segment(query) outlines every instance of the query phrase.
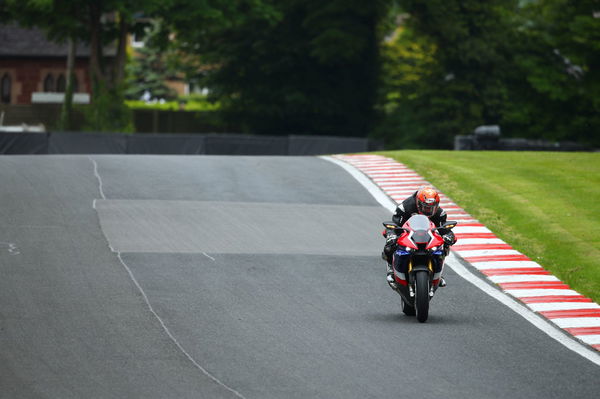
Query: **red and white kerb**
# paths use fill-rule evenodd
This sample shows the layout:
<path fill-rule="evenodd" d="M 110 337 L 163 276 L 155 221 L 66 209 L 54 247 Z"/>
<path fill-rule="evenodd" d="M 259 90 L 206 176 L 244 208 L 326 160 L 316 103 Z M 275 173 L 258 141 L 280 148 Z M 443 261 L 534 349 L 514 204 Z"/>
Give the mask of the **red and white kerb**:
<path fill-rule="evenodd" d="M 446 212 L 448 220 L 456 220 L 460 222 L 453 230 L 458 240 L 452 248 L 453 252 L 471 264 L 506 293 L 520 301 L 533 311 L 549 320 L 557 326 L 593 348 L 600 351 L 600 306 L 572 289 L 538 264 L 497 237 L 487 228 L 440 192 L 441 206 Z M 423 186 L 432 186 L 426 180 L 402 164 L 392 159 L 377 155 L 339 155 L 335 157 L 355 167 L 368 177 L 396 202 L 400 202 Z M 406 276 L 395 276 L 405 281 Z"/>

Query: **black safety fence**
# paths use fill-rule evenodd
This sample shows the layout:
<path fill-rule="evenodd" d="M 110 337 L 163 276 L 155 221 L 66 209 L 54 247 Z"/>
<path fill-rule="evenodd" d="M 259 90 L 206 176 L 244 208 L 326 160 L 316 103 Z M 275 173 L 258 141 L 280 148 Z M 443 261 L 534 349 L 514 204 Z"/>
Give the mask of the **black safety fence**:
<path fill-rule="evenodd" d="M 504 151 L 595 151 L 596 149 L 579 143 L 569 142 L 552 142 L 547 140 L 519 138 L 505 138 L 501 137 L 501 128 L 497 125 L 491 125 L 487 126 L 480 126 L 473 130 L 473 134 L 467 135 L 459 135 L 454 137 L 454 150 L 475 150 L 479 151 L 483 150 Z"/>
<path fill-rule="evenodd" d="M 129 134 L 107 133 L 55 132 L 38 133 L 28 132 L 9 133 L 0 131 L 0 154 L 196 154 L 219 155 L 319 155 L 335 153 L 363 152 L 383 149 L 383 142 L 366 138 L 327 136 L 304 136 L 300 135 L 278 136 L 268 136 L 225 133 L 191 134 Z"/>

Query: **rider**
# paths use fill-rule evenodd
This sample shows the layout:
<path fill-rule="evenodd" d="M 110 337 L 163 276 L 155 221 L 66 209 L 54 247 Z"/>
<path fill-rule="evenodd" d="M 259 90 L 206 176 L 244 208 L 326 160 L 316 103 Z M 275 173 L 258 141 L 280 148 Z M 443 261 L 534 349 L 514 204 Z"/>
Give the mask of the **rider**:
<path fill-rule="evenodd" d="M 397 206 L 395 213 L 392 218 L 393 222 L 401 227 L 413 214 L 421 214 L 427 216 L 438 228 L 446 222 L 447 216 L 445 211 L 439 206 L 440 200 L 438 192 L 431 186 L 421 188 L 414 193 Z M 387 263 L 387 270 L 388 282 L 394 282 L 392 263 L 393 254 L 397 246 L 397 235 L 389 229 L 386 233 L 386 243 L 382 253 L 382 257 Z M 456 239 L 451 230 L 443 236 L 444 242 L 448 248 L 455 243 Z M 439 286 L 444 287 L 446 284 L 445 280 L 441 276 Z"/>

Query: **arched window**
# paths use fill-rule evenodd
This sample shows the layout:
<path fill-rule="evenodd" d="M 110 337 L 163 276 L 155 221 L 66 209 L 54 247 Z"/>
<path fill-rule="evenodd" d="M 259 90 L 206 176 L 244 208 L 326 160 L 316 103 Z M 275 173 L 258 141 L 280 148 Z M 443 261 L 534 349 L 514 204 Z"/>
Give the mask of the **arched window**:
<path fill-rule="evenodd" d="M 56 82 L 56 91 L 62 93 L 64 93 L 66 90 L 66 80 L 64 74 L 60 74 Z"/>
<path fill-rule="evenodd" d="M 0 101 L 3 103 L 7 103 L 7 104 L 11 102 L 11 77 L 7 74 L 9 73 L 5 73 L 2 78 L 0 82 Z"/>
<path fill-rule="evenodd" d="M 44 80 L 44 92 L 54 92 L 55 90 L 54 81 L 54 77 L 51 75 L 53 74 L 48 74 Z"/>

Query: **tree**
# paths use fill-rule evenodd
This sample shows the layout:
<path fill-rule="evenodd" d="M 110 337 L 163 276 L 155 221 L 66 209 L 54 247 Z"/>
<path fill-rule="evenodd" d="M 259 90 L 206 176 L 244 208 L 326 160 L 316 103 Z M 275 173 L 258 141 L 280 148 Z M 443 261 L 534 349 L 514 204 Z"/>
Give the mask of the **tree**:
<path fill-rule="evenodd" d="M 417 35 L 403 24 L 397 25 L 396 21 L 390 27 L 394 29 L 382 44 L 382 72 L 378 103 L 379 122 L 374 132 L 374 136 L 385 140 L 387 148 L 417 148 L 425 144 L 424 140 L 427 136 L 427 124 L 423 123 L 423 113 L 419 105 L 427 88 L 427 84 L 439 66 L 434 58 L 435 50 L 434 44 L 423 36 Z M 408 15 L 393 13 L 394 20 L 402 21 Z"/>
<path fill-rule="evenodd" d="M 511 97 L 510 106 L 503 123 L 519 135 L 534 138 L 577 141 L 600 147 L 600 138 L 597 133 L 600 129 L 600 15 L 597 1 L 586 0 L 575 2 L 564 0 L 530 2 L 521 8 L 517 19 L 518 27 L 518 45 L 514 48 L 515 72 L 511 81 Z"/>
<path fill-rule="evenodd" d="M 60 128 L 63 130 L 71 130 L 71 121 L 74 87 L 73 83 L 74 79 L 74 67 L 76 51 L 76 42 L 71 36 L 68 40 L 68 49 L 66 73 L 66 87 L 63 104 L 61 111 L 60 122 Z"/>
<path fill-rule="evenodd" d="M 201 15 L 186 1 L 174 2 L 179 14 L 170 20 L 179 44 L 188 53 L 197 54 L 205 67 L 202 85 L 210 89 L 212 97 L 219 100 L 229 117 L 239 120 L 247 131 L 261 133 L 300 133 L 366 135 L 372 123 L 378 64 L 378 24 L 385 11 L 385 1 L 364 2 L 335 0 L 324 2 L 313 0 L 247 0 L 238 2 L 216 1 L 214 8 Z"/>
<path fill-rule="evenodd" d="M 486 2 L 475 0 L 401 0 L 399 13 L 405 13 L 401 21 L 401 30 L 387 47 L 397 49 L 397 55 L 388 54 L 386 69 L 396 74 L 396 80 L 405 82 L 395 89 L 388 86 L 384 91 L 382 109 L 388 109 L 383 118 L 388 124 L 379 125 L 380 134 L 399 143 L 434 148 L 451 148 L 454 135 L 470 133 L 474 127 L 483 124 L 496 124 L 501 121 L 508 94 L 503 83 L 510 64 L 510 30 L 506 17 L 515 5 L 514 0 L 493 0 Z M 391 119 L 399 123 L 394 132 L 389 125 Z M 391 91 L 396 90 L 396 99 L 390 98 Z M 419 75 L 416 81 L 410 76 Z"/>
<path fill-rule="evenodd" d="M 82 42 L 89 46 L 90 56 L 90 73 L 92 84 L 92 112 L 88 115 L 93 129 L 102 130 L 120 130 L 126 128 L 131 123 L 122 96 L 128 34 L 134 31 L 134 16 L 141 11 L 151 14 L 161 5 L 161 0 L 132 0 L 125 2 L 117 0 L 6 0 L 5 8 L 13 19 L 25 26 L 36 26 L 45 30 L 49 38 L 58 41 L 72 40 Z M 108 48 L 111 53 L 108 58 L 106 53 Z"/>
<path fill-rule="evenodd" d="M 132 61 L 128 64 L 126 68 L 128 79 L 126 92 L 126 96 L 131 99 L 139 99 L 146 95 L 151 99 L 156 100 L 171 100 L 175 98 L 176 94 L 165 82 L 169 79 L 173 78 L 176 72 L 169 67 L 169 59 L 175 56 L 170 48 L 168 40 L 163 40 L 167 33 L 162 28 L 162 24 L 160 19 L 156 19 L 145 29 L 144 42 L 144 46 L 137 49 Z"/>
<path fill-rule="evenodd" d="M 28 27 L 35 26 L 43 28 L 51 39 L 61 42 L 68 42 L 68 53 L 66 61 L 66 89 L 59 123 L 61 128 L 66 130 L 70 129 L 70 124 L 72 109 L 73 85 L 73 77 L 76 39 L 77 35 L 77 24 L 64 20 L 54 21 L 46 15 L 53 9 L 53 4 L 48 1 L 26 1 L 18 2 L 14 0 L 8 0 L 0 6 L 0 14 L 4 14 L 4 19 L 8 21 L 12 20 L 16 20 L 21 24 Z"/>
<path fill-rule="evenodd" d="M 402 15 L 400 27 L 392 38 L 384 43 L 384 76 L 378 104 L 382 116 L 376 134 L 397 146 L 449 148 L 455 135 L 470 133 L 474 127 L 484 124 L 500 124 L 504 136 L 575 141 L 600 146 L 600 136 L 594 133 L 600 130 L 600 18 L 597 0 L 584 0 L 576 2 L 565 0 L 526 1 L 498 0 L 483 2 L 471 0 L 399 0 L 400 8 L 391 10 L 396 15 Z"/>

